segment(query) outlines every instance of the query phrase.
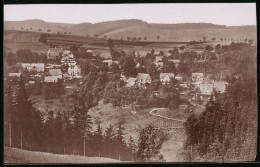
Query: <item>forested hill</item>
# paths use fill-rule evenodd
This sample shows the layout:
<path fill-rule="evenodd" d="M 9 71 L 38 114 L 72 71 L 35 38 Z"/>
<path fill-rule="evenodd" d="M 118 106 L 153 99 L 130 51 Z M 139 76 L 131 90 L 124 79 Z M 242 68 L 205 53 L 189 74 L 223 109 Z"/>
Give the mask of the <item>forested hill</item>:
<path fill-rule="evenodd" d="M 16 30 L 35 31 L 57 33 L 71 33 L 75 35 L 86 36 L 91 36 L 102 37 L 106 36 L 110 38 L 117 39 L 127 39 L 127 37 L 136 38 L 142 37 L 142 39 L 146 39 L 149 41 L 182 41 L 201 40 L 203 36 L 210 38 L 214 37 L 217 38 L 234 38 L 232 39 L 252 38 L 254 39 L 256 35 L 256 26 L 240 26 L 228 27 L 224 25 L 219 25 L 208 23 L 194 23 L 172 24 L 162 24 L 148 23 L 144 21 L 140 20 L 132 19 L 134 20 L 121 20 L 102 22 L 93 24 L 91 23 L 71 24 L 61 23 L 52 23 L 39 20 L 13 21 L 4 21 L 4 30 Z"/>
<path fill-rule="evenodd" d="M 227 87 L 226 93 L 220 94 L 216 92 L 212 95 L 210 100 L 207 105 L 205 111 L 200 115 L 191 115 L 187 121 L 186 130 L 188 138 L 185 144 L 185 151 L 182 152 L 185 161 L 243 161 L 255 160 L 257 145 L 257 89 L 256 56 L 256 48 L 244 46 L 233 46 L 233 49 L 230 45 L 230 50 L 225 53 L 222 60 L 227 66 L 231 67 L 236 74 L 232 77 L 228 78 L 229 84 Z"/>

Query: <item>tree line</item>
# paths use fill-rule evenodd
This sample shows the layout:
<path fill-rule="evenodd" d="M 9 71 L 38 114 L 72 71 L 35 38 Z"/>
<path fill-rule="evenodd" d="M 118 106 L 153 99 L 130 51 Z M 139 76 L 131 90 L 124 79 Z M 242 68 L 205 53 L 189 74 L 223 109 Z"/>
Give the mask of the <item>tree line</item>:
<path fill-rule="evenodd" d="M 32 151 L 36 151 L 47 152 L 57 154 L 68 154 L 101 157 L 105 157 L 117 159 L 125 161 L 154 161 L 156 156 L 156 160 L 162 160 L 162 156 L 159 154 L 159 150 L 162 144 L 166 139 L 165 135 L 161 132 L 155 131 L 149 127 L 143 129 L 139 135 L 140 137 L 136 143 L 130 135 L 129 141 L 124 139 L 124 128 L 120 122 L 116 126 L 110 125 L 104 131 L 99 124 L 94 131 L 93 128 L 93 124 L 88 111 L 92 106 L 88 105 L 79 106 L 77 105 L 70 111 L 63 112 L 50 110 L 44 114 L 35 108 L 24 83 L 23 76 L 18 80 L 12 80 L 8 79 L 5 81 L 4 116 L 4 145 L 7 147 L 12 147 Z M 149 139 L 143 136 L 154 136 Z M 157 141 L 157 143 L 153 143 L 152 141 Z M 149 152 L 145 151 L 149 148 Z"/>

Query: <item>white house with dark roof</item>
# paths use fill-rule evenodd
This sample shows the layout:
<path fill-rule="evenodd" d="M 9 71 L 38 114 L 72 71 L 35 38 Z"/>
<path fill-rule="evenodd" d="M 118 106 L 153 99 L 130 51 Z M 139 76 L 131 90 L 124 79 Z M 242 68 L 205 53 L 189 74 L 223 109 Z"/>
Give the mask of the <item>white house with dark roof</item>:
<path fill-rule="evenodd" d="M 60 58 L 62 53 L 63 53 L 63 49 L 61 48 L 50 48 L 47 53 L 47 59 L 59 59 Z"/>
<path fill-rule="evenodd" d="M 169 82 L 172 81 L 170 80 L 174 78 L 174 73 L 160 73 L 160 80 L 162 84 L 169 84 Z"/>
<path fill-rule="evenodd" d="M 126 86 L 129 87 L 134 87 L 136 83 L 137 78 L 131 77 L 129 77 L 126 82 L 127 83 Z"/>
<path fill-rule="evenodd" d="M 136 82 L 137 86 L 141 87 L 145 87 L 147 83 L 148 84 L 151 84 L 151 78 L 149 74 L 145 73 L 138 73 L 136 78 L 137 78 Z"/>
<path fill-rule="evenodd" d="M 192 73 L 192 81 L 195 82 L 203 82 L 203 75 L 204 77 L 203 73 Z"/>
<path fill-rule="evenodd" d="M 180 81 L 184 78 L 179 74 L 175 76 L 175 80 L 176 80 Z"/>

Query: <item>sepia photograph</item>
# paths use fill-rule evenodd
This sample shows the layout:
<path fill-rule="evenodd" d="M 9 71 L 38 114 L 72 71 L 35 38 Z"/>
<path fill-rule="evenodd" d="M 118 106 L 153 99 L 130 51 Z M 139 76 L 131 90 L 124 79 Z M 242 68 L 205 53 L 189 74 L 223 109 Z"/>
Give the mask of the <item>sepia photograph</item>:
<path fill-rule="evenodd" d="M 3 134 L 4 144 L 3 155 L 5 164 L 72 164 L 158 162 L 245 162 L 255 161 L 257 152 L 258 112 L 257 89 L 257 22 L 256 3 L 127 3 L 121 4 L 4 4 L 3 37 L 3 77 L 4 91 Z"/>

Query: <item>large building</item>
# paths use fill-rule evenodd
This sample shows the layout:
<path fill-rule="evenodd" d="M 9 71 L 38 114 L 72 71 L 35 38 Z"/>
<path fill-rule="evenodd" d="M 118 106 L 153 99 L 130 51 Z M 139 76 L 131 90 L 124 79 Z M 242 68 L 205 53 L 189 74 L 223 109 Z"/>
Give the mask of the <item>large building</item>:
<path fill-rule="evenodd" d="M 63 49 L 61 48 L 50 48 L 47 53 L 47 59 L 60 59 L 63 52 Z"/>

